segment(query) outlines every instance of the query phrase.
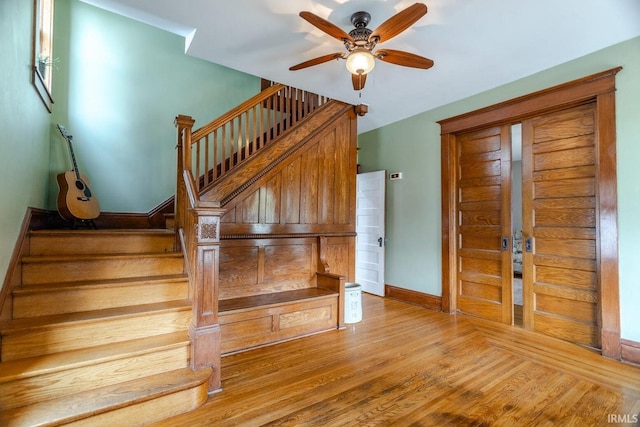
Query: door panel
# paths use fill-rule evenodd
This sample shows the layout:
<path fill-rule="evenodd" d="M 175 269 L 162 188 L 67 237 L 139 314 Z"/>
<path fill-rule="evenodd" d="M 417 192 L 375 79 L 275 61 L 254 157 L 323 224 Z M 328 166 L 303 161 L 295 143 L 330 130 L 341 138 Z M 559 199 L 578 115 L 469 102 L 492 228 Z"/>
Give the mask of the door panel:
<path fill-rule="evenodd" d="M 374 172 L 358 174 L 356 188 L 357 197 L 356 206 L 356 281 L 362 285 L 363 291 L 381 296 L 385 295 L 384 271 L 385 201 L 385 182 L 386 172 L 384 170 Z"/>
<path fill-rule="evenodd" d="M 510 208 L 510 165 L 511 147 L 509 126 L 499 126 L 458 135 L 456 139 L 457 165 L 457 203 L 456 210 L 458 214 L 456 226 L 457 234 L 457 306 L 460 311 L 476 316 L 510 324 L 513 316 L 511 283 L 512 271 L 510 244 L 511 225 Z M 507 237 L 507 249 L 502 249 L 502 236 Z"/>
<path fill-rule="evenodd" d="M 597 245 L 595 111 L 593 103 L 537 117 L 523 122 L 523 238 L 532 238 L 531 252 L 524 252 L 524 327 L 562 339 L 595 348 L 600 348 L 597 304 L 598 298 Z"/>

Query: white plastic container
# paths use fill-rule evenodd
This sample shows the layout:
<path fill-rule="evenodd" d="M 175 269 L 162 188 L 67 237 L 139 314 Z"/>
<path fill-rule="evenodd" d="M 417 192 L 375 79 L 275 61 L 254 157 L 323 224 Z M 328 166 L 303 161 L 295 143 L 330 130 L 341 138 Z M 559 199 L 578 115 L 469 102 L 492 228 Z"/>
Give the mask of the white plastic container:
<path fill-rule="evenodd" d="M 360 284 L 356 283 L 349 283 L 345 283 L 345 323 L 356 323 L 362 320 L 362 300 L 361 296 L 362 288 Z"/>

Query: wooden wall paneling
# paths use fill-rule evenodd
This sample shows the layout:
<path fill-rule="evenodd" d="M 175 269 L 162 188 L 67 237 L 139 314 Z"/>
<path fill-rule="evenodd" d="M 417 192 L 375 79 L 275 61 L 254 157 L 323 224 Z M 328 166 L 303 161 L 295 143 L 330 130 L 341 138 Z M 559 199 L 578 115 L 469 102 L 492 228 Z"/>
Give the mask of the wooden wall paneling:
<path fill-rule="evenodd" d="M 304 238 L 302 239 L 275 239 L 264 244 L 265 250 L 265 262 L 264 267 L 265 273 L 264 282 L 269 283 L 276 284 L 277 291 L 283 291 L 315 286 L 315 275 L 317 271 L 317 244 L 314 238 Z"/>
<path fill-rule="evenodd" d="M 335 214 L 334 223 L 339 224 L 348 224 L 350 220 L 350 187 L 350 183 L 348 178 L 353 172 L 350 167 L 352 160 L 350 157 L 349 142 L 349 132 L 348 122 L 344 121 L 337 127 L 335 132 L 336 144 L 335 158 L 336 172 L 334 176 L 336 181 L 335 186 Z"/>
<path fill-rule="evenodd" d="M 236 241 L 225 241 L 221 242 L 220 253 L 219 288 L 220 299 L 225 299 L 251 295 L 255 294 L 258 290 L 257 285 L 263 281 L 258 271 L 263 271 L 264 254 L 260 254 L 260 248 L 253 240 L 238 240 Z"/>
<path fill-rule="evenodd" d="M 301 188 L 301 174 L 300 165 L 301 161 L 300 157 L 298 157 L 288 165 L 283 172 L 283 183 L 282 212 L 284 212 L 284 224 L 300 224 L 300 212 L 301 208 L 300 204 Z"/>
<path fill-rule="evenodd" d="M 316 239 L 312 237 L 300 237 L 302 238 L 250 239 L 242 239 L 222 240 L 220 250 L 220 263 L 219 294 L 221 300 L 251 296 L 275 292 L 280 292 L 316 286 L 315 277 L 318 267 L 317 261 L 318 245 Z"/>
<path fill-rule="evenodd" d="M 319 170 L 319 160 L 318 156 L 319 148 L 319 144 L 315 144 L 303 153 L 301 161 L 301 180 L 300 223 L 307 224 L 313 224 L 317 223 L 318 217 L 318 211 L 319 199 L 318 192 Z"/>
<path fill-rule="evenodd" d="M 329 273 L 345 276 L 349 282 L 355 281 L 355 236 L 335 236 L 333 237 L 325 237 L 320 240 L 322 246 L 321 251 L 324 259 L 330 268 Z"/>
<path fill-rule="evenodd" d="M 233 206 L 226 209 L 225 213 L 221 218 L 220 222 L 223 223 L 236 223 L 236 208 L 237 207 Z"/>
<path fill-rule="evenodd" d="M 319 235 L 330 233 L 350 233 L 355 229 L 355 179 L 357 156 L 356 136 L 353 132 L 355 119 L 346 114 L 334 126 L 315 136 L 289 157 L 278 164 L 269 172 L 235 197 L 225 206 L 227 213 L 223 219 L 222 236 L 236 236 L 276 234 L 280 235 L 309 233 Z"/>
<path fill-rule="evenodd" d="M 281 175 L 278 174 L 274 176 L 266 183 L 264 192 L 265 194 L 264 200 L 265 208 L 265 224 L 276 224 L 280 223 L 281 211 L 281 181 Z"/>
<path fill-rule="evenodd" d="M 260 195 L 261 191 L 258 189 L 250 194 L 243 201 L 241 205 L 242 211 L 242 223 L 258 223 L 260 219 Z"/>
<path fill-rule="evenodd" d="M 322 163 L 319 187 L 320 200 L 323 202 L 319 205 L 319 213 L 318 224 L 333 224 L 335 201 L 334 195 L 335 193 L 335 187 L 336 165 L 334 160 L 335 150 L 335 129 L 332 132 L 324 136 L 320 144 Z"/>

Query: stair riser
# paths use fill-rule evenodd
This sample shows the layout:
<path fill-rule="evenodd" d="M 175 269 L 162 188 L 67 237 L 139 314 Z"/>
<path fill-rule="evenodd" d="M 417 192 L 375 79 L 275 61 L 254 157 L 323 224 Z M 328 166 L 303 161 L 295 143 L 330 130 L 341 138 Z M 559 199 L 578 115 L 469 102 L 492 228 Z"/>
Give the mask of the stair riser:
<path fill-rule="evenodd" d="M 132 404 L 71 423 L 65 424 L 66 427 L 102 427 L 125 426 L 143 426 L 153 423 L 197 409 L 208 400 L 207 383 L 203 383 L 195 387 L 186 389 L 154 399 L 137 403 L 132 401 Z"/>
<path fill-rule="evenodd" d="M 122 307 L 144 303 L 156 303 L 169 301 L 186 300 L 188 296 L 188 285 L 186 281 L 169 281 L 165 283 L 149 283 L 132 286 L 84 287 L 79 289 L 63 289 L 59 291 L 54 290 L 14 295 L 13 301 L 14 305 L 13 312 L 14 318 L 22 318 L 105 309 L 115 307 Z"/>
<path fill-rule="evenodd" d="M 163 350 L 100 363 L 88 366 L 80 367 L 13 381 L 0 385 L 0 407 L 6 409 L 36 403 L 41 401 L 100 387 L 107 386 L 187 367 L 187 362 L 189 358 L 189 345 L 186 343 L 180 347 Z"/>
<path fill-rule="evenodd" d="M 143 316 L 132 316 L 98 319 L 80 322 L 74 322 L 68 325 L 59 325 L 49 328 L 40 328 L 30 331 L 10 333 L 2 338 L 2 360 L 7 361 L 47 354 L 78 349 L 158 335 L 187 330 L 191 319 L 191 309 L 186 309 L 163 312 L 155 312 L 147 313 Z"/>
<path fill-rule="evenodd" d="M 65 235 L 61 234 L 55 235 L 31 235 L 30 240 L 30 255 L 63 255 L 100 253 L 105 254 L 144 253 L 159 252 L 157 253 L 173 252 L 175 236 L 161 234 L 155 235 L 113 234 L 99 235 L 99 233 L 83 235 L 71 234 Z"/>
<path fill-rule="evenodd" d="M 102 258 L 83 260 L 83 259 L 63 261 L 48 261 L 23 263 L 22 269 L 23 285 L 39 284 L 96 280 L 117 279 L 135 277 L 182 274 L 184 269 L 184 262 L 182 258 L 177 256 L 147 257 L 135 257 Z"/>

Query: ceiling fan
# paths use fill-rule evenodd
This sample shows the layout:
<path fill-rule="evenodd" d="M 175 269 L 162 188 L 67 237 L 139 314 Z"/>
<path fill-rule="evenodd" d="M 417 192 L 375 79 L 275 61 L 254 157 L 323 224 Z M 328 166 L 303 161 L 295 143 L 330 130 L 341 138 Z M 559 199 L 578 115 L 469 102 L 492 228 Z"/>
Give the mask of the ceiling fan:
<path fill-rule="evenodd" d="M 343 42 L 347 52 L 339 52 L 317 57 L 288 68 L 293 71 L 317 65 L 336 59 L 345 59 L 347 68 L 352 75 L 352 82 L 354 90 L 363 90 L 366 80 L 366 75 L 374 68 L 376 59 L 393 64 L 409 67 L 425 69 L 431 68 L 434 64 L 432 60 L 407 52 L 389 49 L 380 49 L 374 52 L 373 51 L 377 44 L 387 41 L 396 36 L 408 28 L 427 13 L 427 6 L 422 3 L 416 3 L 396 14 L 384 22 L 375 31 L 367 28 L 371 18 L 370 13 L 362 11 L 354 13 L 351 17 L 351 21 L 355 28 L 348 33 L 326 20 L 310 12 L 304 11 L 298 14 L 304 19 L 327 34 Z"/>

